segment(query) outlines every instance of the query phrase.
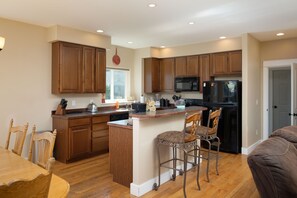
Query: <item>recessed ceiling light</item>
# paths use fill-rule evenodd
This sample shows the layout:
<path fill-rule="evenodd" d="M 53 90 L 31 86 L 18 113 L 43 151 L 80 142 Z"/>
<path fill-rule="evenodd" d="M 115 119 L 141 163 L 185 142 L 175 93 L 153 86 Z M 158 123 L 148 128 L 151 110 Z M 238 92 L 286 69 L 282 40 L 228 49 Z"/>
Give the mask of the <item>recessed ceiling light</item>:
<path fill-rule="evenodd" d="M 226 37 L 224 36 L 222 36 L 218 38 L 222 39 L 226 39 Z"/>
<path fill-rule="evenodd" d="M 281 32 L 276 34 L 278 36 L 284 36 L 285 34 Z"/>
<path fill-rule="evenodd" d="M 189 22 L 189 25 L 193 25 L 195 23 L 193 22 Z"/>
<path fill-rule="evenodd" d="M 99 33 L 103 33 L 104 31 L 100 29 L 98 29 L 97 32 Z"/>
<path fill-rule="evenodd" d="M 160 48 L 165 48 L 165 46 L 160 46 Z"/>
<path fill-rule="evenodd" d="M 149 6 L 148 7 L 152 8 L 156 7 L 156 4 L 152 3 L 151 3 L 147 5 Z"/>
<path fill-rule="evenodd" d="M 129 41 L 128 44 L 133 44 L 133 42 L 131 41 Z"/>

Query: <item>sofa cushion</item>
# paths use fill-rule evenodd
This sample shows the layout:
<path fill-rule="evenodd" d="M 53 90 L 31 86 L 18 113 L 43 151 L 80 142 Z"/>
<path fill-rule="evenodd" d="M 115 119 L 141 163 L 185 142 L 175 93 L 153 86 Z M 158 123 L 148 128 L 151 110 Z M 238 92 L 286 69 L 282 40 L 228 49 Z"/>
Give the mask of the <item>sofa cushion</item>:
<path fill-rule="evenodd" d="M 266 140 L 256 147 L 255 150 L 250 153 L 247 160 L 253 176 L 256 185 L 261 197 L 297 197 L 297 149 L 293 145 L 293 144 L 284 139 L 280 137 L 273 137 Z"/>
<path fill-rule="evenodd" d="M 274 137 L 277 136 L 281 137 L 294 144 L 294 145 L 297 149 L 297 126 L 289 126 L 285 127 L 278 129 L 271 134 L 270 137 Z"/>

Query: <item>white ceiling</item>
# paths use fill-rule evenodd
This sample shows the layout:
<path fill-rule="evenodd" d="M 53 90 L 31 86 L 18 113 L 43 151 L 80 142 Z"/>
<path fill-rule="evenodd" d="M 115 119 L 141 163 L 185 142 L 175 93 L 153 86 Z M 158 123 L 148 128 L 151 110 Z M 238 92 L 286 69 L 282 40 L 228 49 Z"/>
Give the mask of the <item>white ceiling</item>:
<path fill-rule="evenodd" d="M 94 32 L 98 29 L 104 29 L 104 35 L 110 35 L 113 43 L 111 44 L 130 48 L 157 47 L 163 45 L 168 47 L 202 42 L 216 40 L 221 36 L 232 37 L 238 37 L 245 33 L 251 33 L 258 39 L 262 41 L 278 39 L 274 34 L 281 31 L 287 33 L 283 38 L 288 38 L 297 37 L 297 0 L 1 0 L 0 13 L 0 17 L 48 27 L 54 25 L 59 25 Z M 149 8 L 148 3 L 154 3 L 158 5 L 154 8 Z M 194 25 L 188 25 L 190 21 L 194 22 Z M 128 44 L 129 40 L 134 43 Z"/>

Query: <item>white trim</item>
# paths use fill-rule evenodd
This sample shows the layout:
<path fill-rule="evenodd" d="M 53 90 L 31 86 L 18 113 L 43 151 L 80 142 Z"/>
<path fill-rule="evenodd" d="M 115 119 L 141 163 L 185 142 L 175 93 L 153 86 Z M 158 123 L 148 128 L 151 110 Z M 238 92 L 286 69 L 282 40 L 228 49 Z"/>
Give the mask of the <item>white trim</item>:
<path fill-rule="evenodd" d="M 280 60 L 276 60 L 264 61 L 263 64 L 263 107 L 262 112 L 263 110 L 262 118 L 263 122 L 262 135 L 263 140 L 264 140 L 268 139 L 269 129 L 269 84 L 269 69 L 275 68 L 279 68 L 290 67 L 292 63 L 297 63 L 297 59 L 284 59 Z"/>
<path fill-rule="evenodd" d="M 262 141 L 263 140 L 258 140 L 257 142 L 252 145 L 248 147 L 243 147 L 241 148 L 242 152 L 242 154 L 247 155 L 249 155 Z"/>
<path fill-rule="evenodd" d="M 132 183 L 130 183 L 130 194 L 139 197 L 153 190 L 153 185 L 158 182 L 158 176 L 156 177 L 151 179 L 139 185 Z M 171 179 L 171 175 L 173 174 L 173 170 L 168 170 L 168 171 L 162 174 L 161 175 L 161 184 L 163 184 Z M 187 171 L 188 170 L 192 168 L 192 165 L 188 163 L 187 167 Z M 183 165 L 179 165 L 178 164 L 177 169 L 183 169 Z M 202 158 L 200 158 L 200 165 L 202 162 Z M 178 177 L 179 173 L 177 170 L 177 175 Z M 196 170 L 196 167 L 195 168 Z"/>
<path fill-rule="evenodd" d="M 156 184 L 158 180 L 158 177 L 155 177 L 139 185 L 132 183 L 130 185 L 130 194 L 134 195 L 135 196 L 139 197 L 143 195 L 152 190 L 153 190 L 153 186 L 155 182 Z M 170 180 L 171 174 L 172 174 L 171 171 L 168 171 L 162 174 L 161 175 L 161 184 L 162 184 Z"/>

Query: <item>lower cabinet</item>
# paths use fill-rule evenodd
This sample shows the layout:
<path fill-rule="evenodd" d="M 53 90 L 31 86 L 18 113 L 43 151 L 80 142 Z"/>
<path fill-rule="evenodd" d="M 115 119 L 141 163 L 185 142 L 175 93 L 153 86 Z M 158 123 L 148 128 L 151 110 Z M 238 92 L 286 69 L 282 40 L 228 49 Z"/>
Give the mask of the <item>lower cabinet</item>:
<path fill-rule="evenodd" d="M 70 127 L 69 130 L 69 158 L 83 157 L 85 155 L 90 153 L 91 151 L 91 129 L 90 125 L 83 125 L 85 126 L 80 126 Z"/>
<path fill-rule="evenodd" d="M 68 118 L 64 116 L 53 116 L 53 129 L 57 129 L 57 134 L 55 143 L 54 154 L 55 159 L 61 162 L 66 163 L 75 161 L 96 155 L 100 153 L 108 152 L 109 148 L 109 136 L 107 123 L 109 120 L 110 114 L 102 116 L 91 116 L 80 118 Z"/>
<path fill-rule="evenodd" d="M 110 115 L 106 115 L 102 116 L 96 116 L 92 117 L 92 152 L 108 152 L 109 148 L 108 146 L 109 144 L 109 129 L 107 123 L 110 119 Z"/>

